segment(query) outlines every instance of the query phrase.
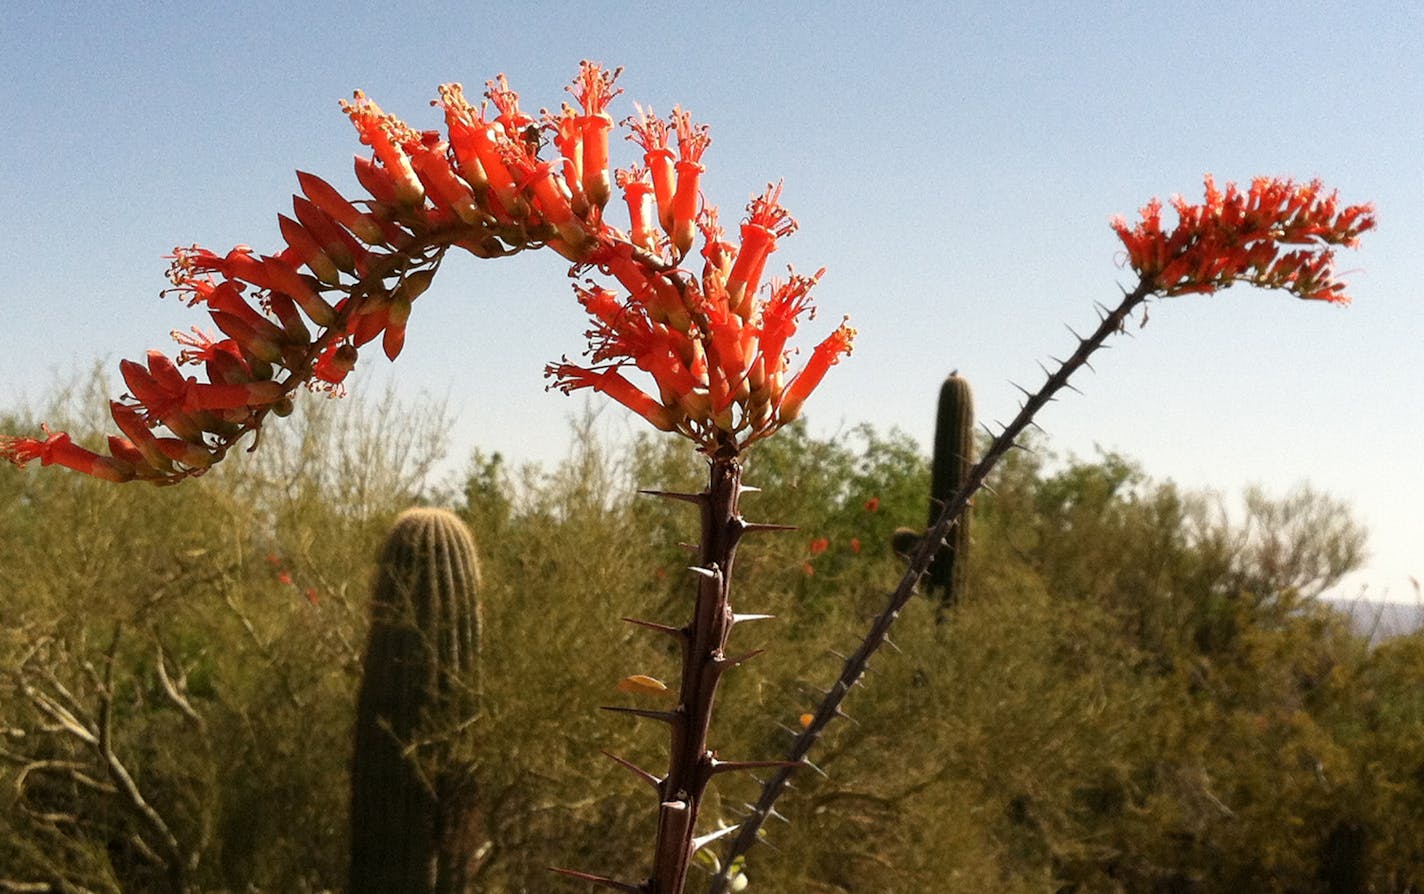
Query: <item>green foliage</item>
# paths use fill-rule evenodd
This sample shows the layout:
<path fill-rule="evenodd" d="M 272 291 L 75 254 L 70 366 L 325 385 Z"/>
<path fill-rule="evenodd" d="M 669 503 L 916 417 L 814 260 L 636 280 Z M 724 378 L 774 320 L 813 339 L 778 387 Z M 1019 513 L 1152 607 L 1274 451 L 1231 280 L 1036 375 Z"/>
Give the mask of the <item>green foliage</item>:
<path fill-rule="evenodd" d="M 1339 504 L 1303 489 L 1278 500 L 1250 493 L 1241 512 L 1158 481 L 1118 455 L 1063 461 L 1016 451 L 976 502 L 974 593 L 940 626 L 928 601 L 912 603 L 893 636 L 900 651 L 882 653 L 813 757 L 828 776 L 803 773 L 778 809 L 789 818 L 746 863 L 750 891 L 875 892 L 1322 891 L 1354 879 L 1378 892 L 1406 892 L 1424 887 L 1424 648 L 1418 635 L 1370 648 L 1313 596 L 1358 561 L 1363 536 Z M 401 509 L 425 501 L 439 418 L 350 404 L 331 414 L 324 405 L 289 437 L 178 489 L 119 488 L 63 474 L 0 474 L 0 881 L 57 881 L 94 892 L 338 890 L 346 870 L 347 774 L 370 570 L 386 527 Z M 661 703 L 615 689 L 629 673 L 670 679 L 678 662 L 665 640 L 618 619 L 633 616 L 679 624 L 693 587 L 682 546 L 698 529 L 687 507 L 635 494 L 638 488 L 698 489 L 706 468 L 672 439 L 640 439 L 615 455 L 581 426 L 568 459 L 553 469 L 510 468 L 496 457 L 475 456 L 457 507 L 482 543 L 485 676 L 472 740 L 486 824 L 478 891 L 578 890 L 549 876 L 546 867 L 570 862 L 619 877 L 641 877 L 652 832 L 649 787 L 598 752 L 604 749 L 660 773 L 662 731 L 596 706 Z M 907 437 L 858 429 L 822 440 L 793 425 L 752 451 L 743 510 L 750 520 L 794 524 L 798 531 L 749 538 L 738 555 L 737 610 L 774 613 L 779 620 L 737 627 L 731 648 L 770 650 L 725 680 L 712 742 L 724 759 L 775 758 L 828 681 L 899 573 L 891 532 L 922 520 L 929 464 Z M 719 777 L 705 822 L 735 821 L 754 781 Z M 124 768 L 161 828 L 118 783 L 110 758 Z M 107 729 L 102 748 L 75 731 Z"/>

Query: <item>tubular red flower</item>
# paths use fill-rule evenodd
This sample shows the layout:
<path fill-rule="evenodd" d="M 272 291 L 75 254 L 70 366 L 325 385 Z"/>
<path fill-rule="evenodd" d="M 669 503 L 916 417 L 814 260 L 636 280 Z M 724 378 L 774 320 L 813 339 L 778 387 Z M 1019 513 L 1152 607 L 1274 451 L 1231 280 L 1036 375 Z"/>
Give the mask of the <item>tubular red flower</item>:
<path fill-rule="evenodd" d="M 575 209 L 579 214 L 586 213 L 588 200 L 583 188 L 584 144 L 582 118 L 569 105 L 563 104 L 558 115 L 546 115 L 544 127 L 552 133 L 552 138 L 562 160 L 564 180 L 570 191 Z M 603 163 L 607 163 L 606 150 Z"/>
<path fill-rule="evenodd" d="M 333 394 L 340 393 L 339 386 L 354 367 L 358 357 L 356 348 L 349 344 L 337 342 L 331 345 L 320 354 L 313 366 L 313 375 L 328 387 L 321 389 Z"/>
<path fill-rule="evenodd" d="M 811 309 L 809 291 L 826 271 L 822 268 L 809 277 L 792 274 L 785 283 L 773 283 L 772 296 L 761 310 L 761 351 L 768 363 L 779 366 L 783 364 L 783 354 L 785 343 L 795 333 L 798 318 Z"/>
<path fill-rule="evenodd" d="M 9 436 L 0 436 L 0 458 L 21 467 L 38 458 L 42 466 L 58 464 L 99 479 L 117 483 L 133 480 L 135 473 L 133 465 L 117 458 L 105 457 L 74 444 L 66 432 L 51 432 L 45 427 L 46 438 L 42 440 Z"/>
<path fill-rule="evenodd" d="M 405 147 L 419 143 L 419 135 L 398 119 L 384 112 L 361 91 L 356 90 L 351 101 L 342 101 L 341 106 L 357 129 L 362 143 L 371 146 L 394 187 L 396 199 L 404 204 L 413 205 L 423 201 L 424 190 L 412 167 Z"/>
<path fill-rule="evenodd" d="M 675 156 L 668 144 L 669 127 L 667 123 L 655 115 L 651 107 L 644 109 L 635 104 L 636 115 L 625 120 L 624 124 L 630 128 L 629 137 L 644 149 L 644 162 L 651 175 L 660 222 L 664 230 L 670 233 L 672 228 L 672 207 L 675 190 L 674 161 Z"/>
<path fill-rule="evenodd" d="M 311 202 L 368 245 L 378 244 L 383 241 L 383 231 L 377 222 L 369 215 L 360 211 L 325 180 L 313 174 L 297 171 L 296 175 L 302 191 Z"/>
<path fill-rule="evenodd" d="M 804 401 L 819 383 L 831 366 L 838 362 L 841 357 L 851 353 L 855 330 L 843 323 L 830 336 L 817 346 L 807 364 L 785 389 L 778 409 L 780 418 L 783 423 L 791 421 L 798 417 Z"/>
<path fill-rule="evenodd" d="M 456 215 L 466 224 L 478 225 L 490 218 L 478 208 L 473 190 L 452 169 L 446 153 L 448 147 L 446 143 L 438 141 L 430 144 L 423 144 L 411 152 L 411 164 L 425 189 L 427 195 L 435 205 Z"/>
<path fill-rule="evenodd" d="M 579 120 L 581 154 L 579 176 L 582 192 L 595 207 L 603 208 L 611 196 L 608 147 L 609 135 L 613 127 L 613 118 L 605 111 L 609 103 L 620 92 L 613 85 L 622 69 L 608 71 L 595 63 L 586 60 L 580 63 L 580 71 L 569 91 L 583 107 L 584 113 Z"/>
<path fill-rule="evenodd" d="M 650 253 L 657 254 L 657 233 L 653 227 L 654 206 L 653 197 L 653 187 L 646 168 L 639 167 L 632 169 L 621 169 L 615 173 L 617 185 L 624 191 L 625 200 L 629 210 L 630 226 L 630 240 L 632 244 Z"/>
<path fill-rule="evenodd" d="M 476 148 L 477 129 L 482 129 L 485 123 L 482 117 L 469 103 L 464 96 L 462 86 L 457 83 L 447 83 L 438 88 L 440 99 L 431 102 L 443 110 L 451 149 L 462 176 L 478 195 L 488 190 L 489 182 Z"/>
<path fill-rule="evenodd" d="M 727 282 L 729 299 L 738 312 L 746 316 L 753 296 L 757 290 L 767 258 L 775 250 L 777 238 L 789 235 L 796 230 L 797 223 L 779 204 L 781 184 L 769 185 L 763 195 L 754 198 L 748 207 L 749 216 L 741 228 L 742 243 Z"/>
<path fill-rule="evenodd" d="M 667 233 L 680 256 L 691 250 L 695 234 L 700 196 L 700 179 L 706 168 L 699 161 L 710 142 L 706 126 L 694 125 L 688 112 L 675 106 L 671 118 L 677 137 L 679 158 L 675 166 L 676 186 L 672 201 L 672 211 Z"/>
<path fill-rule="evenodd" d="M 582 388 L 590 388 L 605 393 L 639 415 L 661 431 L 675 431 L 678 421 L 675 411 L 662 405 L 640 390 L 615 370 L 611 369 L 598 371 L 586 369 L 568 364 L 551 364 L 546 370 L 546 374 L 557 379 L 555 387 L 567 394 Z"/>
<path fill-rule="evenodd" d="M 698 227 L 703 239 L 703 248 L 701 252 L 704 259 L 703 279 L 704 283 L 716 279 L 724 289 L 737 254 L 737 247 L 725 240 L 725 231 L 718 221 L 718 210 L 714 207 L 706 206 L 698 217 Z"/>
<path fill-rule="evenodd" d="M 280 213 L 278 219 L 280 231 L 297 258 L 321 281 L 329 285 L 336 285 L 340 283 L 340 271 L 314 236 L 298 222 Z"/>

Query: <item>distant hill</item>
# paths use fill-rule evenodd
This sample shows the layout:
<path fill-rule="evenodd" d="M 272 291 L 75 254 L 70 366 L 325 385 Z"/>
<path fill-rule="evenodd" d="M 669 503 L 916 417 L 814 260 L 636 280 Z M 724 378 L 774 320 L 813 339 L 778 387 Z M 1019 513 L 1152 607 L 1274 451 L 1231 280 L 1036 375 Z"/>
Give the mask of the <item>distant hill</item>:
<path fill-rule="evenodd" d="M 1409 634 L 1424 629 L 1424 603 L 1403 603 L 1354 599 L 1350 600 L 1330 600 L 1329 604 L 1349 617 L 1356 630 L 1363 636 L 1368 636 L 1373 644 L 1394 637 Z"/>

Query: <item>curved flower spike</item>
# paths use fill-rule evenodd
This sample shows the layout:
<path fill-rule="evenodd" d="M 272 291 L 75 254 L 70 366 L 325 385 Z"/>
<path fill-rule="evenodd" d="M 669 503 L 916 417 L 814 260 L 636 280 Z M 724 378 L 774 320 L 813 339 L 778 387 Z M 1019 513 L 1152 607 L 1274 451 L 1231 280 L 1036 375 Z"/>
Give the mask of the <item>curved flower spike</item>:
<path fill-rule="evenodd" d="M 1179 219 L 1172 231 L 1163 230 L 1160 201 L 1154 199 L 1141 209 L 1139 222 L 1131 227 L 1123 217 L 1114 217 L 1111 224 L 1126 248 L 1126 263 L 1156 291 L 1166 295 L 1215 291 L 1237 282 L 1287 291 L 1302 299 L 1349 303 L 1344 284 L 1334 279 L 1332 246 L 1354 247 L 1360 235 L 1375 225 L 1372 206 L 1365 204 L 1340 208 L 1337 192 L 1326 193 L 1318 180 L 1303 185 L 1284 178 L 1256 177 L 1245 194 L 1233 182 L 1220 191 L 1209 174 L 1205 179 L 1204 202 L 1195 205 L 1175 196 L 1171 203 Z M 1286 245 L 1306 246 L 1292 252 L 1283 251 Z"/>
<path fill-rule="evenodd" d="M 405 348 L 408 315 L 452 246 L 492 258 L 547 245 L 572 262 L 575 275 L 596 267 L 627 291 L 591 286 L 578 291 L 593 320 L 589 334 L 592 365 L 550 364 L 547 372 L 561 391 L 590 388 L 607 393 L 661 430 L 681 432 L 709 451 L 734 452 L 777 429 L 840 354 L 818 348 L 805 372 L 791 380 L 785 349 L 815 278 L 775 287 L 763 313 L 754 297 L 767 256 L 794 227 L 773 186 L 751 204 L 740 250 L 725 241 L 711 207 L 702 207 L 701 181 L 708 131 L 679 108 L 666 120 L 643 111 L 627 122 L 648 166 L 618 175 L 629 209 L 629 233 L 611 227 L 602 216 L 613 185 L 607 152 L 618 71 L 585 61 L 568 90 L 580 108 L 544 118 L 557 154 L 549 157 L 535 121 L 502 75 L 486 83 L 487 105 L 471 106 L 458 84 L 442 85 L 435 104 L 443 113 L 445 132 L 413 128 L 358 90 L 340 106 L 370 153 L 355 157 L 355 176 L 367 195 L 349 197 L 315 174 L 299 171 L 290 214 L 278 214 L 279 247 L 267 255 L 242 244 L 220 253 L 196 246 L 174 249 L 166 292 L 209 314 L 212 326 L 175 332 L 177 358 L 155 351 L 119 367 L 129 394 L 111 404 L 112 418 L 124 436 L 108 438 L 108 457 L 79 446 L 63 432 L 0 439 L 0 460 L 65 466 L 107 480 L 177 481 L 203 472 L 270 417 L 290 414 L 294 394 L 303 387 L 339 396 L 365 345 L 377 340 L 391 360 Z M 674 264 L 688 254 L 699 229 L 705 242 L 701 280 Z M 630 367 L 653 379 L 648 392 L 626 377 Z M 784 401 L 783 382 L 796 382 L 791 404 Z M 836 342 L 848 351 L 849 329 Z"/>

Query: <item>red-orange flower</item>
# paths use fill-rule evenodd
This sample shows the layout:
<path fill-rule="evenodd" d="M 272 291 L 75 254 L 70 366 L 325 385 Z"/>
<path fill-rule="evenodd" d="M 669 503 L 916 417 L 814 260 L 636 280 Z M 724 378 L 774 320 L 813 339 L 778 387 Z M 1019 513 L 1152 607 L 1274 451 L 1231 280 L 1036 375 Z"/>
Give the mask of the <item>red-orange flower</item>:
<path fill-rule="evenodd" d="M 58 464 L 101 479 L 116 482 L 131 480 L 135 475 L 132 463 L 113 457 L 106 457 L 73 444 L 68 433 L 51 431 L 44 427 L 45 439 L 37 439 L 0 435 L 0 458 L 22 466 L 37 458 L 44 465 Z"/>
<path fill-rule="evenodd" d="M 810 555 L 815 556 L 825 552 L 829 548 L 830 542 L 827 537 L 818 537 L 812 539 L 809 544 L 808 549 Z"/>
<path fill-rule="evenodd" d="M 793 374 L 785 347 L 801 318 L 812 310 L 809 292 L 822 273 L 772 282 L 764 295 L 758 294 L 761 274 L 778 237 L 792 233 L 796 224 L 779 204 L 780 187 L 772 186 L 751 202 L 740 248 L 725 242 L 712 207 L 699 214 L 704 263 L 700 277 L 648 256 L 626 241 L 608 239 L 593 260 L 629 291 L 624 298 L 604 288 L 575 287 L 594 324 L 589 333 L 591 367 L 565 361 L 546 368 L 556 387 L 567 392 L 586 387 L 606 392 L 662 429 L 679 431 L 710 453 L 735 453 L 797 417 L 806 398 L 840 357 L 850 352 L 855 331 L 843 323 L 814 350 L 804 368 Z M 616 371 L 631 366 L 651 375 L 653 388 L 644 392 Z M 661 133 L 644 115 L 637 132 L 644 135 Z M 642 192 L 647 182 L 630 176 L 619 181 Z M 645 205 L 633 202 L 635 231 L 647 225 L 636 216 Z M 683 115 L 674 130 L 691 128 Z M 675 258 L 687 255 L 680 246 L 674 245 Z"/>
<path fill-rule="evenodd" d="M 1157 291 L 1165 295 L 1214 291 L 1237 282 L 1289 291 L 1301 298 L 1348 304 L 1344 283 L 1334 279 L 1332 246 L 1354 247 L 1360 234 L 1375 226 L 1372 205 L 1340 207 L 1337 192 L 1326 193 L 1318 180 L 1299 185 L 1288 179 L 1257 177 L 1245 194 L 1230 182 L 1223 193 L 1208 175 L 1202 204 L 1190 204 L 1180 197 L 1171 199 L 1179 221 L 1170 231 L 1162 229 L 1162 204 L 1155 198 L 1141 210 L 1139 223 L 1131 227 L 1121 216 L 1111 223 L 1126 248 L 1126 263 Z M 1292 244 L 1303 247 L 1287 251 Z"/>

